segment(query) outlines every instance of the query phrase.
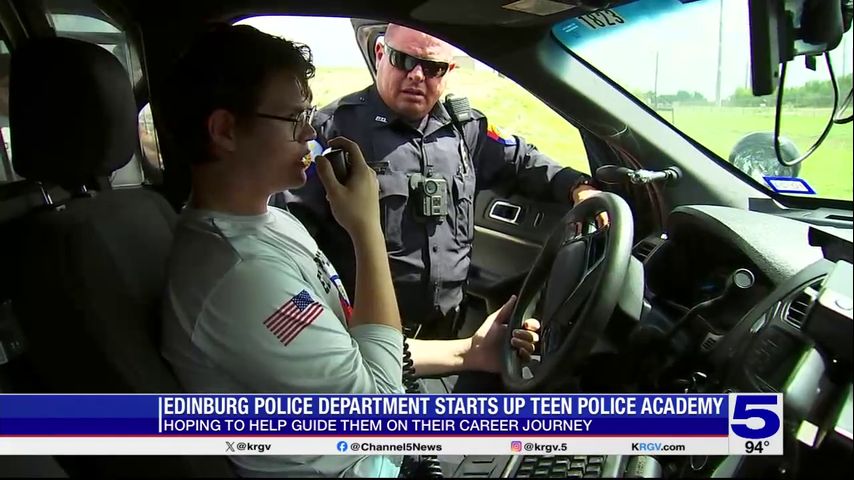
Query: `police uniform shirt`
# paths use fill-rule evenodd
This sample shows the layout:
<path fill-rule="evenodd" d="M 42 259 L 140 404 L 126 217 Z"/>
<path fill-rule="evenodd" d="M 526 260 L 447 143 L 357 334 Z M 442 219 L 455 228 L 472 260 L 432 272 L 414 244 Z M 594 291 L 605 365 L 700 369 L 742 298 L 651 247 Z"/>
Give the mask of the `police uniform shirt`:
<path fill-rule="evenodd" d="M 287 212 L 271 207 L 265 215 L 239 216 L 189 209 L 182 212 L 170 258 L 164 308 L 163 354 L 188 392 L 233 393 L 331 393 L 402 394 L 402 335 L 395 329 L 382 325 L 347 326 L 350 304 L 336 273 L 300 222 Z M 241 476 L 397 476 L 400 457 L 316 456 L 231 456 Z"/>
<path fill-rule="evenodd" d="M 508 180 L 514 182 L 528 197 L 567 202 L 570 188 L 580 177 L 580 173 L 557 164 L 519 137 L 503 135 L 489 124 L 485 116 L 476 110 L 472 110 L 473 119 L 456 128 L 443 105 L 438 103 L 420 127 L 401 118 L 384 104 L 375 87 L 371 87 L 342 98 L 319 111 L 315 118 L 315 126 L 320 140 L 343 136 L 355 141 L 360 147 L 368 163 L 377 171 L 380 188 L 381 217 L 394 283 L 402 318 L 408 324 L 419 323 L 445 315 L 461 302 L 469 267 L 474 231 L 474 202 L 476 192 Z M 336 224 L 318 177 L 310 174 L 306 186 L 284 193 L 284 199 L 291 210 L 315 231 L 315 236 L 342 276 L 348 292 L 354 295 L 355 261 L 352 244 L 346 232 Z M 447 216 L 440 223 L 433 220 L 421 221 L 414 212 L 416 202 L 410 189 L 410 175 L 423 173 L 428 160 L 433 167 L 432 176 L 444 179 L 449 187 Z"/>

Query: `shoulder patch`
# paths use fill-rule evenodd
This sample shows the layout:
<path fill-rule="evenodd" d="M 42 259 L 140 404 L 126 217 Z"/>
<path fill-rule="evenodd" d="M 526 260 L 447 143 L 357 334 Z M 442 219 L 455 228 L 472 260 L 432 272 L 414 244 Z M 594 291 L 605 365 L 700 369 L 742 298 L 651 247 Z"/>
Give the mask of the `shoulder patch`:
<path fill-rule="evenodd" d="M 338 100 L 338 106 L 353 105 L 361 105 L 367 103 L 368 92 L 371 87 L 369 87 L 359 91 L 349 94 L 342 97 Z"/>
<path fill-rule="evenodd" d="M 490 139 L 494 141 L 502 144 L 508 146 L 516 145 L 516 140 L 514 136 L 505 133 L 501 131 L 498 127 L 491 123 L 489 123 L 487 129 L 487 135 Z"/>

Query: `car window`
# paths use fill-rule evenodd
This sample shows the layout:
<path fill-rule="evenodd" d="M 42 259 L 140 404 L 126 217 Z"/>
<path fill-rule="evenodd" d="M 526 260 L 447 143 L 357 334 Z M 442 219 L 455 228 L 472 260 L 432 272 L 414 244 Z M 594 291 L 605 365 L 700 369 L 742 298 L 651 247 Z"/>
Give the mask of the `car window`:
<path fill-rule="evenodd" d="M 456 68 L 449 73 L 447 93 L 468 97 L 473 108 L 481 110 L 502 133 L 522 136 L 540 150 L 563 164 L 588 173 L 590 169 L 583 144 L 578 130 L 526 90 L 457 48 L 455 60 Z M 317 105 L 323 106 L 342 96 L 364 88 L 372 83 L 372 78 L 356 40 L 350 18 L 334 18 L 283 16 L 262 16 L 243 19 L 236 23 L 250 25 L 262 31 L 306 44 L 312 49 L 317 72 L 311 84 Z"/>
<path fill-rule="evenodd" d="M 786 168 L 778 161 L 773 147 L 776 95 L 753 97 L 751 85 L 749 15 L 749 2 L 708 0 L 689 2 L 634 2 L 562 22 L 553 28 L 556 39 L 657 113 L 661 118 L 717 155 L 721 162 L 728 162 L 746 173 L 764 188 L 770 188 L 775 177 L 796 177 L 804 179 L 820 197 L 852 200 L 852 129 L 850 125 L 835 125 L 820 147 L 801 164 Z M 788 62 L 784 88 L 781 127 L 781 155 L 788 161 L 806 153 L 822 133 L 831 115 L 833 91 L 828 69 L 823 58 L 815 57 L 815 69 L 808 67 L 803 56 Z M 852 33 L 850 29 L 830 55 L 840 94 L 839 103 L 850 92 L 852 84 Z"/>
<path fill-rule="evenodd" d="M 142 72 L 139 56 L 129 41 L 128 37 L 119 25 L 107 18 L 94 4 L 85 9 L 85 1 L 76 6 L 82 9 L 71 12 L 61 10 L 63 2 L 47 0 L 48 20 L 58 36 L 80 40 L 98 45 L 108 51 L 116 57 L 127 72 L 132 85 L 136 85 L 142 78 Z M 147 181 L 151 183 L 159 182 L 161 169 L 158 159 L 151 165 L 145 160 L 144 151 L 139 147 L 129 163 L 111 175 L 111 184 L 115 187 L 139 185 Z M 140 147 L 146 142 L 151 143 L 144 130 L 146 114 L 141 113 L 139 119 Z"/>
<path fill-rule="evenodd" d="M 141 77 L 141 70 L 138 58 L 130 46 L 124 33 L 115 25 L 103 19 L 84 14 L 57 13 L 48 11 L 48 19 L 58 36 L 78 39 L 99 45 L 117 57 L 127 72 L 133 83 Z M 0 37 L 0 134 L 5 147 L 0 165 L 0 183 L 13 181 L 19 179 L 13 169 L 11 161 L 12 154 L 11 147 L 12 137 L 9 123 L 8 110 L 10 52 L 6 41 Z M 135 156 L 128 165 L 114 174 L 112 179 L 113 185 L 138 185 L 143 181 L 139 163 Z M 100 13 L 92 4 L 93 15 Z M 48 10 L 53 2 L 48 2 Z"/>
<path fill-rule="evenodd" d="M 448 92 L 467 97 L 472 107 L 477 109 L 488 117 L 490 124 L 497 126 L 504 135 L 510 134 L 520 136 L 556 161 L 564 165 L 586 173 L 590 173 L 590 167 L 582 140 L 578 130 L 553 110 L 525 89 L 500 73 L 470 56 L 459 49 L 454 60 L 456 66 L 448 81 Z"/>
<path fill-rule="evenodd" d="M 50 13 L 49 18 L 58 36 L 78 39 L 99 45 L 114 55 L 120 62 L 128 73 L 133 84 L 141 78 L 141 69 L 139 58 L 131 47 L 125 33 L 116 25 L 105 19 L 80 14 L 58 13 Z"/>
<path fill-rule="evenodd" d="M 162 184 L 164 166 L 162 156 L 160 152 L 160 146 L 151 111 L 150 104 L 146 104 L 140 112 L 138 116 L 138 130 L 140 141 L 142 165 L 146 178 L 150 183 L 157 185 Z"/>

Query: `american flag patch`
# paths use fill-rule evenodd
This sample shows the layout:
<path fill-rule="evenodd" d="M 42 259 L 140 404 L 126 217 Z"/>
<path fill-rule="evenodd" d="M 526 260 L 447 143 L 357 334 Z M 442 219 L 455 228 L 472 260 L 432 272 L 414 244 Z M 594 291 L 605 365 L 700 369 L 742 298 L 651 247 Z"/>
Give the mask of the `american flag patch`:
<path fill-rule="evenodd" d="M 292 341 L 323 312 L 323 308 L 321 304 L 314 300 L 306 290 L 303 290 L 282 306 L 268 318 L 264 322 L 265 327 L 269 330 L 286 346 Z"/>

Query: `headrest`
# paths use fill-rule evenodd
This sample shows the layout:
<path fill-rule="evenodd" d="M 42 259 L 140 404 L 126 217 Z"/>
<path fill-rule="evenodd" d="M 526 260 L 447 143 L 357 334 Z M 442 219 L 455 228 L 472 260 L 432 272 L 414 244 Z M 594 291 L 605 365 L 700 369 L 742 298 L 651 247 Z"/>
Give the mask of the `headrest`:
<path fill-rule="evenodd" d="M 77 40 L 62 38 L 33 39 L 12 52 L 10 78 L 10 123 L 14 138 L 12 142 L 12 156 L 15 172 L 28 179 L 53 183 L 68 188 L 79 187 L 98 177 L 106 177 L 129 162 L 137 143 L 137 115 L 133 92 L 128 74 L 117 59 L 102 47 Z"/>

